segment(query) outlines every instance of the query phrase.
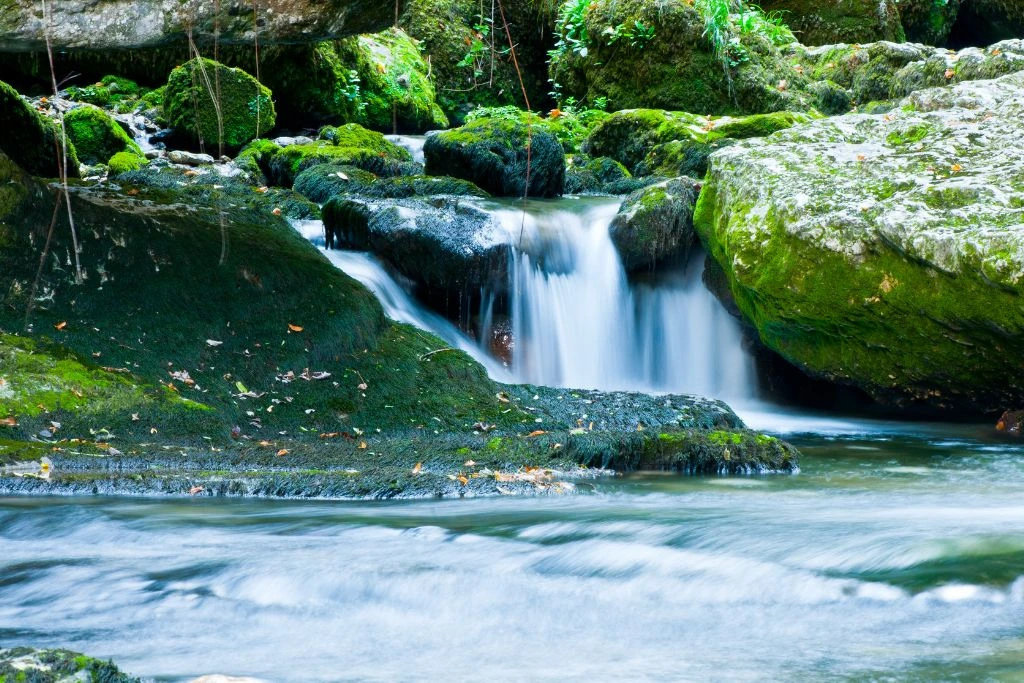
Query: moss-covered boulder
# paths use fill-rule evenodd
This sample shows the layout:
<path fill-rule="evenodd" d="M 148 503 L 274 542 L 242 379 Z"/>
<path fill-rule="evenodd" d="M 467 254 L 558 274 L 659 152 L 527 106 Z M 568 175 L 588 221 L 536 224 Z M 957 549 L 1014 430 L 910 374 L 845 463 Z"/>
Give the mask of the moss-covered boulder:
<path fill-rule="evenodd" d="M 993 80 L 919 91 L 886 115 L 847 115 L 792 128 L 754 142 L 739 142 L 712 155 L 706 185 L 698 203 L 695 225 L 707 249 L 724 271 L 736 303 L 767 346 L 812 375 L 858 386 L 883 402 L 993 410 L 1024 400 L 1024 380 L 1018 367 L 1024 344 L 1024 178 L 1020 125 L 1024 112 L 1024 72 Z"/>
<path fill-rule="evenodd" d="M 536 126 L 512 118 L 483 118 L 471 122 L 460 128 L 435 134 L 428 138 L 424 147 L 427 174 L 462 178 L 497 196 L 528 196 L 538 198 L 554 197 L 562 194 L 565 182 L 565 155 L 562 145 L 554 135 Z"/>
<path fill-rule="evenodd" d="M 720 115 L 808 109 L 810 101 L 801 90 L 805 80 L 780 53 L 780 47 L 795 42 L 791 33 L 754 10 L 715 13 L 724 3 L 696 2 L 660 2 L 656 0 L 597 0 L 589 3 L 565 2 L 558 27 L 559 47 L 553 52 L 550 75 L 560 94 L 590 102 L 603 97 L 615 109 L 647 107 Z"/>
<path fill-rule="evenodd" d="M 36 111 L 7 83 L 0 81 L 0 130 L 6 131 L 0 140 L 0 148 L 17 164 L 33 175 L 44 177 L 55 177 L 59 175 L 60 162 L 61 132 L 54 122 Z M 79 163 L 73 144 L 68 140 L 67 149 L 68 153 L 67 174 L 72 177 L 79 177 Z"/>
<path fill-rule="evenodd" d="M 664 261 L 685 261 L 696 238 L 693 225 L 693 213 L 701 185 L 695 180 L 683 177 L 662 182 L 636 191 L 628 196 L 610 226 L 610 235 L 625 268 L 629 272 L 651 270 Z"/>
<path fill-rule="evenodd" d="M 428 63 L 437 94 L 437 101 L 453 123 L 462 124 L 467 113 L 479 106 L 524 105 L 521 85 L 509 50 L 503 22 L 498 17 L 491 26 L 490 5 L 483 7 L 476 0 L 408 0 L 399 24 L 419 45 Z M 535 107 L 543 107 L 547 91 L 546 54 L 552 43 L 551 22 L 553 14 L 547 5 L 526 0 L 505 0 L 503 7 L 530 102 Z"/>
<path fill-rule="evenodd" d="M 107 75 L 94 84 L 83 86 L 74 85 L 65 89 L 61 94 L 67 99 L 121 112 L 130 111 L 139 103 L 140 98 L 147 94 L 149 90 L 140 86 L 133 80 L 113 75 Z"/>
<path fill-rule="evenodd" d="M 707 117 L 681 112 L 645 109 L 616 112 L 596 126 L 582 148 L 592 156 L 606 156 L 620 162 L 634 174 L 672 177 L 682 175 L 702 177 L 706 171 L 708 155 L 731 140 L 768 136 L 773 132 L 812 120 L 809 114 L 785 112 L 739 117 Z"/>
<path fill-rule="evenodd" d="M 428 130 L 448 127 L 448 119 L 437 103 L 434 86 L 428 75 L 430 70 L 423 58 L 417 45 L 402 29 L 393 28 L 380 33 L 355 37 L 338 43 L 336 48 L 343 63 L 357 72 L 359 81 L 360 122 L 372 129 L 401 133 L 420 133 Z"/>
<path fill-rule="evenodd" d="M 271 91 L 243 70 L 229 67 L 211 60 L 197 58 L 189 61 L 173 70 L 168 78 L 163 103 L 165 116 L 171 128 L 182 137 L 215 149 L 221 144 L 228 150 L 237 150 L 248 142 L 269 132 L 275 126 L 276 116 Z"/>
<path fill-rule="evenodd" d="M 261 152 L 261 165 L 265 165 L 267 176 L 273 184 L 290 188 L 299 174 L 307 169 L 323 164 L 347 165 L 356 167 L 379 176 L 395 176 L 420 172 L 421 167 L 413 162 L 411 154 L 405 149 L 389 141 L 380 133 L 368 130 L 357 124 L 352 123 L 337 127 L 326 127 L 321 130 L 320 138 L 312 143 L 291 145 L 274 150 L 266 145 Z"/>
<path fill-rule="evenodd" d="M 356 198 L 336 197 L 323 207 L 323 218 L 327 234 L 335 236 L 339 246 L 373 252 L 419 286 L 425 298 L 436 293 L 458 293 L 478 292 L 482 288 L 503 292 L 507 286 L 510 249 L 508 236 L 491 214 L 474 204 L 452 197 L 438 197 L 428 201 L 416 199 L 389 199 L 384 201 Z"/>
<path fill-rule="evenodd" d="M 565 193 L 574 195 L 603 193 L 615 194 L 614 189 L 624 186 L 633 179 L 632 174 L 619 161 L 606 157 L 591 158 L 585 154 L 571 155 L 567 161 L 566 182 Z"/>
<path fill-rule="evenodd" d="M 105 683 L 140 683 L 140 679 L 128 675 L 122 672 L 111 662 L 106 662 L 71 651 L 59 649 L 39 649 L 28 647 L 0 648 L 0 681 L 15 683 L 25 682 L 40 683 L 61 683 L 65 681 L 101 681 Z"/>
<path fill-rule="evenodd" d="M 64 117 L 65 125 L 81 161 L 88 164 L 105 164 L 115 155 L 122 153 L 137 157 L 141 166 L 144 159 L 141 149 L 128 135 L 125 131 L 111 116 L 101 109 L 92 105 L 85 105 L 71 110 Z"/>
<path fill-rule="evenodd" d="M 957 19 L 962 0 L 900 0 L 897 4 L 906 39 L 910 42 L 937 46 L 946 44 Z"/>
<path fill-rule="evenodd" d="M 765 0 L 758 5 L 766 11 L 779 13 L 781 17 L 804 45 L 869 42 L 881 40 L 900 41 L 904 39 L 904 31 L 901 22 L 901 11 L 908 0 L 846 0 L 823 2 L 811 0 Z M 946 4 L 947 0 L 923 0 L 930 4 Z"/>
<path fill-rule="evenodd" d="M 487 193 L 468 181 L 449 177 L 418 175 L 391 177 L 380 177 L 356 167 L 341 165 L 327 164 L 312 167 L 299 174 L 294 182 L 294 190 L 304 195 L 313 201 L 322 204 L 335 197 L 350 196 L 381 199 L 423 197 L 440 195 L 486 197 Z"/>

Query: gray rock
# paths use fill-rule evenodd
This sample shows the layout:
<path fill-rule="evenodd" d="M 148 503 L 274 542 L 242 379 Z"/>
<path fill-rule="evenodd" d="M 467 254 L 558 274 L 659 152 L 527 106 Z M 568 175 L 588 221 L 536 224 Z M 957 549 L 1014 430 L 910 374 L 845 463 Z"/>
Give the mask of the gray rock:
<path fill-rule="evenodd" d="M 710 253 L 724 270 L 737 306 L 756 327 L 764 343 L 811 374 L 858 386 L 878 399 L 901 405 L 921 402 L 936 406 L 991 410 L 1024 402 L 1024 378 L 1019 369 L 1024 351 L 1024 187 L 1024 71 L 997 79 L 919 91 L 885 115 L 846 115 L 788 129 L 758 142 L 743 141 L 712 155 L 706 187 L 698 205 L 695 225 Z"/>
<path fill-rule="evenodd" d="M 701 185 L 693 179 L 683 177 L 662 182 L 636 191 L 628 196 L 610 226 L 610 234 L 627 271 L 652 270 L 662 261 L 676 259 L 685 260 L 695 240 L 693 224 L 693 213 Z"/>
<path fill-rule="evenodd" d="M 242 3 L 226 7 L 216 16 L 217 3 L 174 0 L 66 0 L 49 3 L 49 22 L 45 21 L 38 3 L 33 0 L 11 0 L 4 3 L 0 23 L 0 51 L 42 51 L 46 49 L 46 28 L 48 23 L 53 50 L 88 49 L 133 49 L 181 44 L 185 35 L 189 32 L 201 42 L 214 35 L 215 23 L 221 45 L 239 44 L 252 45 L 254 40 L 254 24 L 260 20 L 259 40 L 261 44 L 306 43 L 383 30 L 394 21 L 394 3 L 382 3 L 377 0 L 269 0 L 259 3 L 259 16 L 254 18 L 251 4 Z"/>
<path fill-rule="evenodd" d="M 215 159 L 211 155 L 207 154 L 194 153 L 178 150 L 174 150 L 167 153 L 168 160 L 172 163 L 193 166 L 211 165 L 215 163 Z"/>

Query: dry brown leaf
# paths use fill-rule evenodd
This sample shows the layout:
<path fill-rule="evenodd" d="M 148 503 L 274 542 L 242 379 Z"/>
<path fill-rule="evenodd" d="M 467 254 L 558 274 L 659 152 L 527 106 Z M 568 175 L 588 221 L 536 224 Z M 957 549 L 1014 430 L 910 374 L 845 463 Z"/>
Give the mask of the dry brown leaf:
<path fill-rule="evenodd" d="M 301 326 L 296 325 L 289 323 L 288 325 L 288 329 L 292 332 L 302 332 L 304 328 Z"/>
<path fill-rule="evenodd" d="M 527 438 L 534 437 L 541 435 L 548 433 L 547 432 L 543 430 L 535 430 L 527 435 Z"/>
<path fill-rule="evenodd" d="M 66 329 L 67 324 L 66 320 L 61 322 L 54 325 L 55 329 L 60 330 Z"/>
<path fill-rule="evenodd" d="M 18 425 L 16 418 L 12 417 L 8 417 L 0 419 L 0 426 L 6 426 L 13 427 Z"/>
<path fill-rule="evenodd" d="M 422 463 L 418 461 L 412 469 L 412 474 L 418 474 L 420 473 L 422 468 Z"/>
<path fill-rule="evenodd" d="M 266 440 L 262 440 L 257 443 L 261 447 L 268 447 L 272 446 L 271 442 L 270 442 Z"/>
<path fill-rule="evenodd" d="M 466 478 L 463 474 L 459 474 L 457 477 L 457 481 L 464 486 L 468 484 L 468 478 Z"/>
<path fill-rule="evenodd" d="M 286 449 L 282 448 L 282 449 L 278 450 L 276 454 L 279 457 L 287 455 L 290 452 Z"/>

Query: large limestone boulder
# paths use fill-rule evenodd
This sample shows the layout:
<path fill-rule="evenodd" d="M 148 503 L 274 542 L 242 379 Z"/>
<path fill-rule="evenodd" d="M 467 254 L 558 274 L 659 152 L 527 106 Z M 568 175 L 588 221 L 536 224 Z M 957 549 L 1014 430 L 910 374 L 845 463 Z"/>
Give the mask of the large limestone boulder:
<path fill-rule="evenodd" d="M 900 404 L 916 403 L 990 410 L 1024 400 L 1020 359 L 1024 349 L 1024 218 L 1024 73 L 917 92 L 888 114 L 839 116 L 784 130 L 764 140 L 739 142 L 712 155 L 707 182 L 695 215 L 695 226 L 711 255 L 723 269 L 738 308 L 756 328 L 763 343 L 809 373 L 860 387 L 879 400 Z"/>
<path fill-rule="evenodd" d="M 195 0 L 69 0 L 48 3 L 48 16 L 43 16 L 39 3 L 32 0 L 6 0 L 0 15 L 0 51 L 46 51 L 47 30 L 54 50 L 84 49 L 88 50 L 131 49 L 180 45 L 189 34 L 201 42 L 216 33 L 221 44 L 253 44 L 257 28 L 260 44 L 309 42 L 383 30 L 394 21 L 395 3 L 375 0 L 265 0 L 259 3 L 217 3 Z"/>

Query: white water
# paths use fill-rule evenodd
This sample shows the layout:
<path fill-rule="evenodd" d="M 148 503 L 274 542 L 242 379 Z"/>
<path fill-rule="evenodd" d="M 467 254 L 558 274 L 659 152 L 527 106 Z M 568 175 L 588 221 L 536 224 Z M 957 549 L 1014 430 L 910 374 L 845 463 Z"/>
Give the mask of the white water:
<path fill-rule="evenodd" d="M 697 252 L 688 262 L 646 284 L 630 284 L 608 230 L 621 202 L 612 198 L 528 203 L 500 204 L 490 207 L 509 232 L 512 242 L 521 246 L 514 255 L 511 312 L 515 346 L 513 372 L 517 381 L 575 388 L 699 394 L 725 398 L 750 398 L 756 388 L 751 357 L 743 350 L 740 327 L 702 283 L 703 253 Z"/>

